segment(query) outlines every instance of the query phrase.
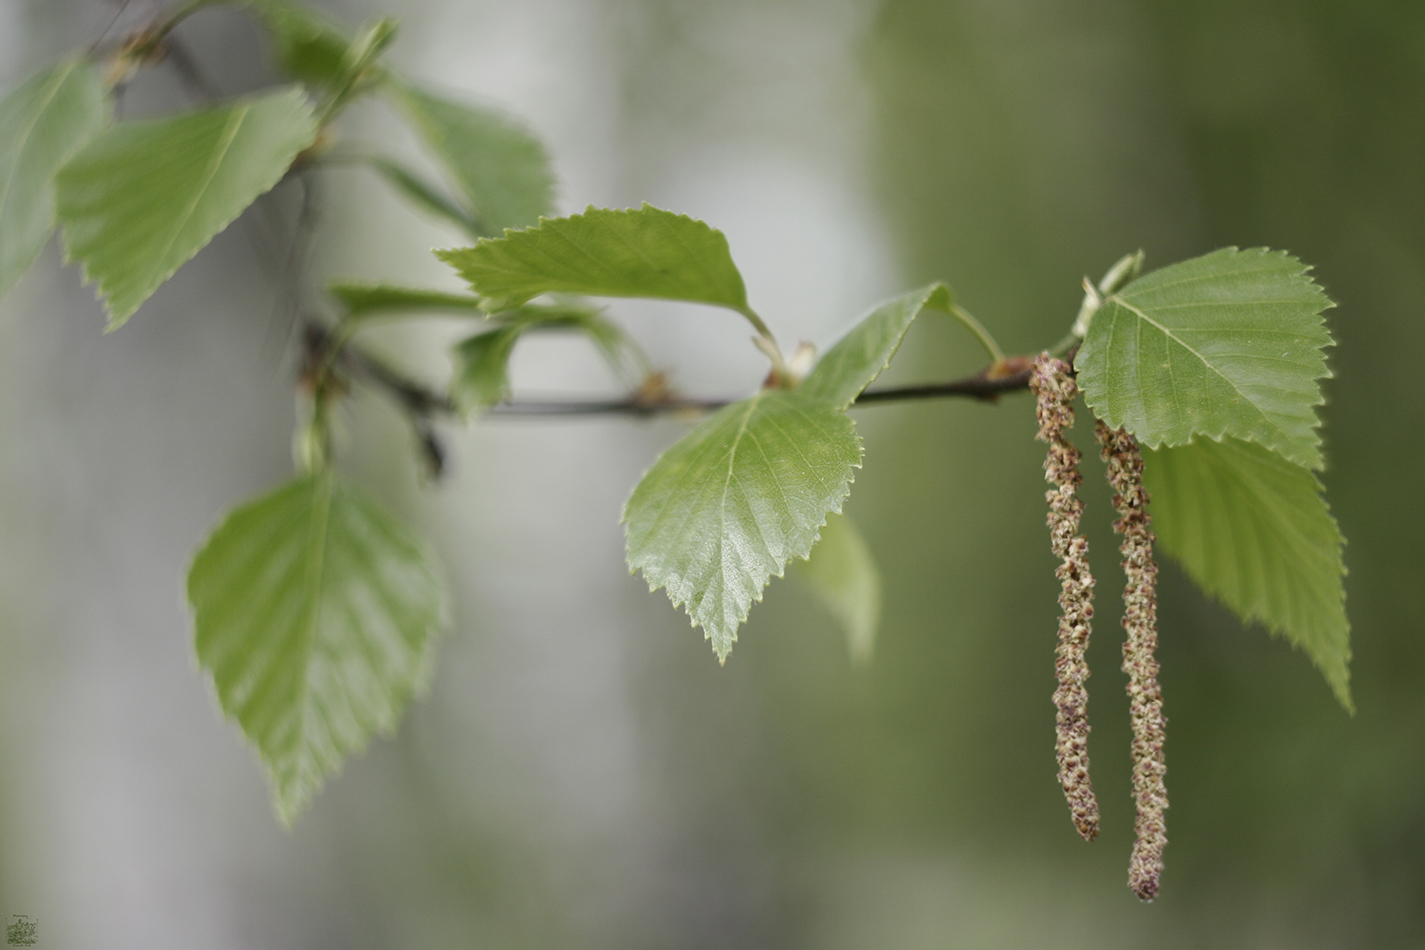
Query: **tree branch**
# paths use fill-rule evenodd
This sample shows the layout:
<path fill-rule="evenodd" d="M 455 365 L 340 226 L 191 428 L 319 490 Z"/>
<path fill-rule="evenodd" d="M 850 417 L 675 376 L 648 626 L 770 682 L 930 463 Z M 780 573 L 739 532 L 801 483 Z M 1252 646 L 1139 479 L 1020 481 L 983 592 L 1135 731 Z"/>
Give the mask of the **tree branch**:
<path fill-rule="evenodd" d="M 714 411 L 735 402 L 735 398 L 686 398 L 673 395 L 650 397 L 637 394 L 615 399 L 540 400 L 524 399 L 498 404 L 485 411 L 488 417 L 552 417 L 626 416 L 648 417 L 657 415 Z M 968 397 L 993 403 L 1004 393 L 1027 390 L 1030 373 L 1028 357 L 1011 357 L 968 377 L 945 382 L 885 388 L 863 392 L 852 404 L 851 408 L 937 398 Z M 345 374 L 383 390 L 414 418 L 457 417 L 459 412 L 449 397 L 413 380 L 351 344 L 345 346 L 335 365 Z M 328 330 L 315 322 L 307 323 L 308 366 L 319 365 L 334 338 Z"/>

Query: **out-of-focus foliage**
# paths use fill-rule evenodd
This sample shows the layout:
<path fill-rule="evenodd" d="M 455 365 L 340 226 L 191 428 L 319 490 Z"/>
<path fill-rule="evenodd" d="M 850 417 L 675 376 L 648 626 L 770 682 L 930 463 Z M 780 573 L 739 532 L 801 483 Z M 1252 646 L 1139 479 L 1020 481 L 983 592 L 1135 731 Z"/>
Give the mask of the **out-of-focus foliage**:
<path fill-rule="evenodd" d="M 55 227 L 54 175 L 65 161 L 103 128 L 107 110 L 104 91 L 93 67 L 85 59 L 69 58 L 38 74 L 7 94 L 0 110 L 0 299 L 31 265 Z"/>
<path fill-rule="evenodd" d="M 110 312 L 109 329 L 120 327 L 151 294 L 286 173 L 298 153 L 311 144 L 317 132 L 312 110 L 299 89 L 291 88 L 253 99 L 173 117 L 119 123 L 90 142 L 64 166 L 57 178 L 58 210 L 67 254 L 82 265 L 86 279 L 94 281 Z"/>

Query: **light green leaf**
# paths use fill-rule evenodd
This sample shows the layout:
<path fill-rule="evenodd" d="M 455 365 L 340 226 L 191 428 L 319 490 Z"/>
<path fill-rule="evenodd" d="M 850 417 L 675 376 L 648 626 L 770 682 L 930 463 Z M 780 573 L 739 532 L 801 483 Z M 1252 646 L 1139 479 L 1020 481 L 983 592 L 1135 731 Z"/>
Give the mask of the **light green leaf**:
<path fill-rule="evenodd" d="M 452 265 L 494 309 L 518 305 L 546 292 L 561 292 L 596 296 L 657 298 L 721 305 L 747 314 L 746 296 L 742 278 L 731 258 L 724 235 L 703 222 L 645 205 L 639 210 L 587 209 L 583 215 L 541 221 L 538 227 L 506 234 L 505 238 L 479 241 L 474 247 L 436 252 L 437 257 Z"/>
<path fill-rule="evenodd" d="M 451 385 L 452 399 L 463 415 L 497 404 L 509 397 L 508 364 L 516 344 L 525 333 L 533 331 L 568 330 L 584 334 L 595 344 L 616 373 L 623 373 L 629 343 L 620 330 L 603 318 L 600 309 L 576 300 L 569 300 L 547 305 L 526 305 L 500 314 L 499 319 L 505 322 L 499 328 L 483 332 L 461 342 L 455 347 L 456 372 Z"/>
<path fill-rule="evenodd" d="M 280 69 L 292 78 L 312 86 L 329 86 L 342 84 L 345 79 L 347 53 L 353 43 L 349 34 L 300 5 L 282 0 L 249 0 L 250 5 L 257 13 L 270 33 L 274 46 L 274 54 Z"/>
<path fill-rule="evenodd" d="M 836 407 L 793 391 L 769 390 L 723 408 L 662 454 L 637 485 L 624 509 L 630 570 L 641 570 L 651 589 L 666 588 L 673 605 L 685 607 L 694 625 L 701 625 L 721 662 L 731 650 L 737 631 L 773 574 L 781 576 L 790 557 L 807 558 L 828 514 L 840 510 L 861 459 L 861 442 L 850 419 Z"/>
<path fill-rule="evenodd" d="M 1323 401 L 1318 380 L 1328 374 L 1322 348 L 1332 343 L 1320 314 L 1333 304 L 1307 274 L 1308 268 L 1289 254 L 1262 249 L 1226 248 L 1149 273 L 1112 295 L 1094 315 L 1076 361 L 1078 383 L 1094 413 L 1114 427 L 1125 427 L 1148 447 L 1184 445 L 1198 434 L 1218 439 L 1225 435 L 1259 442 L 1296 463 L 1318 470 L 1322 464 L 1315 407 Z"/>
<path fill-rule="evenodd" d="M 1342 535 L 1321 494 L 1322 486 L 1314 474 L 1253 443 L 1228 438 L 1220 442 L 1200 438 L 1185 446 L 1145 452 L 1145 486 L 1150 492 L 1153 527 L 1163 547 L 1175 557 L 1198 585 L 1248 622 L 1258 621 L 1305 651 L 1321 671 L 1344 707 L 1352 709 L 1349 688 L 1349 626 L 1344 605 Z"/>
<path fill-rule="evenodd" d="M 469 313 L 482 317 L 486 316 L 477 298 L 468 295 L 383 284 L 364 284 L 338 281 L 328 285 L 328 291 L 345 306 L 348 319 L 361 319 L 384 313 L 448 311 Z"/>
<path fill-rule="evenodd" d="M 865 663 L 871 659 L 882 606 L 882 585 L 880 573 L 864 539 L 852 521 L 842 515 L 832 515 L 821 529 L 820 538 L 806 563 L 796 565 L 796 575 L 806 582 L 828 610 L 844 628 L 853 663 Z"/>
<path fill-rule="evenodd" d="M 472 237 L 477 239 L 484 236 L 479 225 L 467 210 L 459 206 L 439 189 L 429 183 L 409 169 L 391 160 L 383 158 L 372 158 L 368 160 L 374 169 L 414 205 L 455 224 Z"/>
<path fill-rule="evenodd" d="M 73 56 L 33 76 L 0 102 L 0 299 L 6 294 L 37 257 L 55 226 L 54 176 L 66 159 L 102 130 L 109 110 L 103 86 L 87 60 Z"/>
<path fill-rule="evenodd" d="M 553 177 L 543 145 L 517 122 L 495 111 L 460 104 L 417 87 L 392 81 L 386 85 L 417 131 L 451 175 L 470 206 L 477 231 L 483 235 L 497 235 L 505 228 L 521 228 L 535 223 L 551 209 L 553 200 Z"/>
<path fill-rule="evenodd" d="M 66 164 L 57 177 L 58 209 L 67 255 L 83 265 L 86 281 L 96 281 L 110 311 L 110 331 L 122 325 L 160 285 L 283 176 L 299 152 L 311 144 L 317 132 L 311 110 L 299 90 L 292 88 L 256 98 L 169 118 L 121 122 L 92 141 Z"/>
<path fill-rule="evenodd" d="M 427 681 L 443 616 L 443 593 L 434 564 L 412 532 L 327 472 L 297 478 L 272 493 L 232 511 L 196 555 L 188 576 L 188 597 L 194 613 L 196 653 L 200 667 L 211 674 L 223 712 L 237 721 L 266 768 L 279 817 L 289 825 L 347 756 L 363 749 L 372 733 L 392 734 L 407 703 Z"/>
<path fill-rule="evenodd" d="M 952 303 L 951 292 L 945 284 L 936 283 L 895 298 L 875 308 L 824 354 L 798 389 L 805 394 L 831 402 L 841 408 L 847 407 L 889 364 L 911 324 L 922 311 L 928 308 L 949 311 Z"/>

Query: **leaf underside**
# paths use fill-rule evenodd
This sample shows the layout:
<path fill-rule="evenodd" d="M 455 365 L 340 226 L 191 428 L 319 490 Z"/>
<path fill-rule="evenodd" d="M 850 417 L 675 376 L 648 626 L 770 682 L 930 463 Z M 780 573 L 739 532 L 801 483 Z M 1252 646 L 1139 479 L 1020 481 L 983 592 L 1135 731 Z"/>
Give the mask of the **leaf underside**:
<path fill-rule="evenodd" d="M 415 86 L 391 84 L 394 97 L 427 145 L 447 169 L 469 204 L 471 225 L 484 235 L 499 235 L 504 229 L 531 226 L 552 209 L 554 181 L 543 145 L 514 120 L 496 111 L 464 105 Z"/>
<path fill-rule="evenodd" d="M 882 606 L 882 584 L 880 574 L 867 544 L 854 523 L 843 515 L 831 515 L 820 531 L 820 537 L 807 562 L 795 565 L 797 577 L 804 581 L 844 629 L 853 662 L 864 663 L 871 659 Z"/>
<path fill-rule="evenodd" d="M 861 442 L 850 419 L 837 407 L 792 391 L 764 391 L 720 410 L 663 453 L 635 488 L 624 509 L 630 570 L 641 571 L 652 589 L 665 588 L 674 606 L 684 606 L 695 626 L 701 625 L 720 660 L 726 659 L 741 624 L 773 575 L 781 576 L 790 557 L 807 558 L 829 513 L 840 511 L 861 458 Z"/>
<path fill-rule="evenodd" d="M 940 282 L 892 299 L 876 307 L 825 353 L 798 388 L 803 394 L 828 401 L 842 408 L 849 406 L 889 364 L 911 324 L 927 308 L 949 311 L 952 301 L 950 289 Z"/>
<path fill-rule="evenodd" d="M 280 180 L 298 154 L 312 142 L 316 132 L 312 111 L 299 89 L 291 88 L 257 98 L 168 118 L 122 122 L 95 138 L 69 161 L 57 176 L 58 210 L 68 257 L 83 264 L 86 280 L 95 281 L 110 310 L 110 330 L 119 327 L 165 281 L 260 196 Z"/>
<path fill-rule="evenodd" d="M 1303 650 L 1321 671 L 1342 704 L 1352 709 L 1349 688 L 1349 625 L 1345 611 L 1343 537 L 1321 494 L 1322 486 L 1313 473 L 1256 444 L 1233 439 L 1220 442 L 1199 438 L 1187 446 L 1145 451 L 1145 484 L 1152 498 L 1150 511 L 1159 541 L 1199 586 L 1248 622 L 1259 622 Z"/>
<path fill-rule="evenodd" d="M 443 594 L 433 564 L 409 530 L 329 474 L 303 476 L 229 514 L 195 558 L 187 580 L 199 666 L 212 675 L 221 709 L 238 723 L 265 765 L 279 817 L 289 825 L 347 756 L 364 748 L 372 733 L 391 734 L 405 706 L 427 680 L 442 619 Z"/>
<path fill-rule="evenodd" d="M 373 169 L 398 191 L 413 205 L 433 215 L 456 225 L 474 240 L 485 236 L 480 225 L 472 216 L 471 212 L 460 206 L 438 187 L 432 184 L 406 166 L 392 160 L 380 157 L 373 157 L 368 160 Z"/>
<path fill-rule="evenodd" d="M 108 117 L 108 102 L 101 82 L 88 61 L 76 57 L 65 60 L 33 76 L 0 102 L 0 299 L 5 296 L 38 255 L 55 227 L 55 200 L 54 177 L 65 161 L 101 130 Z"/>
<path fill-rule="evenodd" d="M 451 397 L 457 408 L 464 416 L 506 400 L 510 391 L 508 372 L 509 362 L 516 345 L 525 333 L 552 330 L 572 331 L 584 335 L 596 346 L 615 373 L 622 373 L 627 363 L 627 343 L 621 332 L 602 317 L 601 309 L 579 300 L 561 300 L 549 305 L 529 304 L 500 314 L 501 325 L 463 340 L 454 349 L 456 371 L 451 383 Z"/>
<path fill-rule="evenodd" d="M 1148 447 L 1185 445 L 1199 434 L 1218 439 L 1225 435 L 1258 442 L 1298 464 L 1318 470 L 1322 465 L 1316 408 L 1323 400 L 1318 380 L 1328 375 L 1323 348 L 1332 342 L 1320 314 L 1332 304 L 1296 258 L 1278 251 L 1227 248 L 1146 274 L 1109 298 L 1094 316 L 1077 357 L 1078 383 L 1094 413 L 1114 427 L 1125 427 Z"/>
<path fill-rule="evenodd" d="M 486 316 L 477 298 L 466 294 L 457 294 L 385 284 L 374 284 L 337 281 L 328 285 L 328 292 L 344 305 L 348 319 L 362 319 L 385 313 L 430 312 L 444 312 L 467 313 L 482 317 Z"/>
<path fill-rule="evenodd" d="M 344 31 L 300 5 L 282 0 L 249 0 L 270 33 L 274 48 L 274 56 L 280 69 L 292 78 L 313 86 L 335 85 L 342 80 L 346 70 L 346 54 L 351 45 L 351 37 Z"/>
<path fill-rule="evenodd" d="M 658 298 L 724 306 L 743 312 L 747 307 L 745 288 L 722 233 L 697 220 L 645 205 L 640 209 L 619 210 L 588 208 L 584 214 L 541 221 L 537 227 L 506 234 L 502 239 L 482 240 L 470 248 L 437 251 L 435 255 L 455 268 L 477 293 L 488 299 L 492 310 L 521 304 L 549 291 L 595 296 Z"/>

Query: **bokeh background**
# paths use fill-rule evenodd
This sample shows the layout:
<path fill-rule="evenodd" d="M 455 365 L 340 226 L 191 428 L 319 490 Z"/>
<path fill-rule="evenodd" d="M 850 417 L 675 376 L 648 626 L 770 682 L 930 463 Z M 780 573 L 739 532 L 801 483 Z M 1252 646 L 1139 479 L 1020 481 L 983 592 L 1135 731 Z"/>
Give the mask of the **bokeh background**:
<path fill-rule="evenodd" d="M 300 192 L 286 184 L 185 268 L 121 332 L 104 336 L 102 312 L 52 245 L 0 310 L 0 912 L 38 920 L 41 947 L 364 948 L 1276 948 L 1425 946 L 1425 552 L 1421 470 L 1425 393 L 1414 359 L 1425 347 L 1425 4 L 1382 0 L 566 0 L 333 0 L 320 6 L 345 24 L 389 11 L 404 23 L 391 60 L 410 73 L 520 114 L 551 147 L 564 210 L 654 202 L 723 228 L 757 307 L 783 339 L 827 343 L 879 298 L 942 277 L 1011 351 L 1031 352 L 1059 338 L 1078 308 L 1079 278 L 1142 246 L 1152 267 L 1228 244 L 1288 248 L 1308 262 L 1335 301 L 1327 425 L 1329 498 L 1347 536 L 1357 716 L 1344 714 L 1303 655 L 1230 617 L 1165 568 L 1161 654 L 1169 727 L 1170 846 L 1160 899 L 1144 907 L 1124 887 L 1132 821 L 1107 495 L 1091 478 L 1088 521 L 1104 594 L 1093 662 L 1093 757 L 1105 831 L 1091 846 L 1076 839 L 1054 778 L 1052 680 L 1056 585 L 1043 524 L 1041 454 L 1026 398 L 859 409 L 868 455 L 849 505 L 885 572 L 886 606 L 874 663 L 855 668 L 837 629 L 795 581 L 775 581 L 721 670 L 698 631 L 623 567 L 618 507 L 639 474 L 682 429 L 677 421 L 486 422 L 447 433 L 454 465 L 441 484 L 422 483 L 402 421 L 376 398 L 357 395 L 345 410 L 342 468 L 436 539 L 455 597 L 431 694 L 332 782 L 290 833 L 277 825 L 256 762 L 194 668 L 181 582 L 190 555 L 224 509 L 290 473 L 292 316 L 264 258 L 283 255 Z M 398 204 L 366 172 L 337 169 L 324 176 L 309 282 L 346 275 L 455 286 L 428 251 L 460 238 Z M 735 316 L 649 303 L 613 307 L 688 393 L 733 394 L 754 387 L 763 365 Z M 7 89 L 51 58 L 102 35 L 118 5 L 98 0 L 0 0 L 0 81 Z M 234 93 L 273 82 L 262 38 L 238 12 L 197 15 L 178 34 L 214 82 Z M 515 383 L 523 393 L 608 392 L 611 382 L 579 345 L 540 340 L 518 354 Z M 945 321 L 915 327 L 893 378 L 942 379 L 978 368 L 974 342 Z M 435 321 L 372 338 L 389 359 L 435 383 L 459 325 Z M 141 76 L 124 99 L 126 115 L 187 106 L 193 99 L 166 66 Z M 355 112 L 345 136 L 414 157 L 414 145 L 379 105 Z M 156 9 L 132 0 L 124 24 Z"/>

